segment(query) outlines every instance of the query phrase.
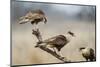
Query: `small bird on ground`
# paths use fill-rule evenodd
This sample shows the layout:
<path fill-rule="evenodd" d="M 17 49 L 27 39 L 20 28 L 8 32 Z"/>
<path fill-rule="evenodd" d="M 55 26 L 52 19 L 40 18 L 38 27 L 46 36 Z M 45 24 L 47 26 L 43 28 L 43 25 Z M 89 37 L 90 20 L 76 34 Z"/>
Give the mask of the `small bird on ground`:
<path fill-rule="evenodd" d="M 91 48 L 82 47 L 78 49 L 80 50 L 78 51 L 81 51 L 82 55 L 86 60 L 87 61 L 95 61 L 95 57 L 94 50 Z"/>

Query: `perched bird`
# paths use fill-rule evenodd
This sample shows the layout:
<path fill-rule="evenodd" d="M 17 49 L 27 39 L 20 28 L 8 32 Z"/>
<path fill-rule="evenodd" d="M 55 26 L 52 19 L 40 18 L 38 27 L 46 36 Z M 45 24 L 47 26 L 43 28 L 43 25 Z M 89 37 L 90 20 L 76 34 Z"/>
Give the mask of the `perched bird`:
<path fill-rule="evenodd" d="M 38 23 L 43 21 L 45 24 L 47 21 L 45 14 L 42 10 L 38 9 L 39 10 L 30 11 L 24 16 L 20 17 L 19 22 L 21 24 L 28 23 L 29 22 L 34 25 L 35 23 L 37 26 Z"/>
<path fill-rule="evenodd" d="M 88 48 L 82 47 L 78 49 L 82 52 L 82 56 L 87 60 L 85 61 L 95 61 L 95 57 L 94 50 L 92 48 Z"/>
<path fill-rule="evenodd" d="M 53 36 L 55 37 L 49 38 L 49 39 L 45 40 L 42 43 L 45 43 L 45 46 L 49 46 L 50 48 L 53 48 L 54 51 L 55 52 L 57 53 L 57 51 L 59 52 L 61 50 L 61 48 L 63 48 L 64 46 L 70 42 L 71 37 L 73 37 L 74 36 L 74 33 L 73 34 L 71 34 L 73 32 L 70 31 L 67 33 L 67 36 L 64 36 L 64 35 Z M 38 47 L 38 45 L 35 46 Z M 57 51 L 56 51 L 57 48 Z M 71 32 L 71 33 L 70 33 Z M 40 43 L 41 44 L 41 43 Z M 56 49 L 55 48 L 56 48 Z"/>

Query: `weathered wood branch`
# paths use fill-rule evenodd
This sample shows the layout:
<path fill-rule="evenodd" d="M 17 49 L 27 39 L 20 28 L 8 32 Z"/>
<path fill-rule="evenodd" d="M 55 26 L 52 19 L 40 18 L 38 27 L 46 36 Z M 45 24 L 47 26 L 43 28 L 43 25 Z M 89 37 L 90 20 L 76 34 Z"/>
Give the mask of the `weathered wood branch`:
<path fill-rule="evenodd" d="M 39 29 L 35 30 L 33 28 L 32 32 L 33 30 L 32 34 L 36 36 L 38 40 L 38 41 L 35 47 L 39 47 L 40 49 L 45 51 L 58 59 L 62 61 L 64 62 L 62 63 L 66 63 L 71 62 L 66 59 L 66 58 L 59 55 L 55 52 L 51 50 L 45 46 L 44 45 L 40 45 L 42 41 L 42 35 L 41 37 Z M 41 38 L 41 39 L 40 40 L 40 38 Z"/>

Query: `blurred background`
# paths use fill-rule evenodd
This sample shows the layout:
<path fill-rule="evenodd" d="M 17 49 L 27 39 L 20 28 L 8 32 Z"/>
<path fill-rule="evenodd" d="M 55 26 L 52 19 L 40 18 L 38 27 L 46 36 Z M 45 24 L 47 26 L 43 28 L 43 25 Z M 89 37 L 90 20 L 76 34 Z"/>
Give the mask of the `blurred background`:
<path fill-rule="evenodd" d="M 73 38 L 70 43 L 65 46 L 61 51 L 65 57 L 74 62 L 85 61 L 85 60 L 81 55 L 81 54 L 78 49 L 81 47 L 90 47 L 94 49 L 95 51 L 95 19 L 96 21 L 95 15 L 96 10 L 95 6 L 78 5 L 64 4 L 56 4 L 44 3 L 28 2 L 12 1 L 11 4 L 11 15 L 12 33 L 12 63 L 13 65 L 17 65 L 36 64 L 55 63 L 59 63 L 62 62 L 51 55 L 42 50 L 38 48 L 34 48 L 35 45 L 37 41 L 36 37 L 32 35 L 32 28 L 33 26 L 29 23 L 24 24 L 22 25 L 18 24 L 18 19 L 22 16 L 29 12 L 29 11 L 39 9 L 43 10 L 47 17 L 48 22 L 47 23 L 47 24 L 40 23 L 39 26 L 41 33 L 44 39 L 47 39 L 56 35 L 57 35 L 61 34 L 66 35 L 67 31 L 71 30 L 71 31 L 75 33 L 76 37 Z"/>

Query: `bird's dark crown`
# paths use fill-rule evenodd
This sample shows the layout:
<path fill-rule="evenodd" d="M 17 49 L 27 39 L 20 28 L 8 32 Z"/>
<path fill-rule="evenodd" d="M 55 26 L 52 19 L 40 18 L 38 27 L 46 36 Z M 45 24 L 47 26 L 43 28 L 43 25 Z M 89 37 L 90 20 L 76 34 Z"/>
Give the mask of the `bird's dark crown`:
<path fill-rule="evenodd" d="M 85 47 L 81 47 L 81 48 L 78 49 L 80 50 L 85 49 Z"/>
<path fill-rule="evenodd" d="M 70 36 L 75 36 L 73 32 L 69 31 L 68 30 L 68 34 L 72 35 Z"/>
<path fill-rule="evenodd" d="M 45 15 L 44 14 L 44 12 L 42 10 L 38 9 L 36 10 L 34 10 L 33 13 L 37 13 Z"/>

